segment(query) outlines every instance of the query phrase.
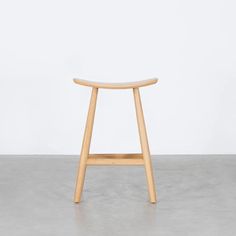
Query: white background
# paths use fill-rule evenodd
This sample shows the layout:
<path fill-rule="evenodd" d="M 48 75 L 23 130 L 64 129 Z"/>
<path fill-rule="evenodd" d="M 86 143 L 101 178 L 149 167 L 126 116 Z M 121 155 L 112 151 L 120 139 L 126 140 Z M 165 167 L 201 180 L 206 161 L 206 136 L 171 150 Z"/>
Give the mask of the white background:
<path fill-rule="evenodd" d="M 161 79 L 158 85 L 141 89 L 151 151 L 154 154 L 229 154 L 236 153 L 236 91 L 236 2 L 232 0 L 211 0 L 189 1 L 185 0 L 149 1 L 110 0 L 88 1 L 60 1 L 56 0 L 26 1 L 9 0 L 0 2 L 0 154 L 79 154 L 90 94 L 90 88 L 77 86 L 71 82 L 74 77 L 98 81 L 115 82 L 140 80 L 155 77 Z M 139 142 L 133 103 L 132 91 L 115 91 L 101 90 L 99 94 L 92 146 L 92 152 L 132 152 L 139 151 Z"/>

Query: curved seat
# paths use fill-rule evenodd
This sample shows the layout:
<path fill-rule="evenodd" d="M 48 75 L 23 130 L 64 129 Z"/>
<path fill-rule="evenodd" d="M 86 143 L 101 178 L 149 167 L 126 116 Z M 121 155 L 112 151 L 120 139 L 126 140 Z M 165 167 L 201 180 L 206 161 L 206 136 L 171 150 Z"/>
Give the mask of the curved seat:
<path fill-rule="evenodd" d="M 87 86 L 95 88 L 112 89 L 129 89 L 142 87 L 150 85 L 157 83 L 158 79 L 154 78 L 153 79 L 149 79 L 140 81 L 133 82 L 117 83 L 106 83 L 100 82 L 90 81 L 79 79 L 74 79 L 73 81 L 78 84 L 85 86 Z"/>

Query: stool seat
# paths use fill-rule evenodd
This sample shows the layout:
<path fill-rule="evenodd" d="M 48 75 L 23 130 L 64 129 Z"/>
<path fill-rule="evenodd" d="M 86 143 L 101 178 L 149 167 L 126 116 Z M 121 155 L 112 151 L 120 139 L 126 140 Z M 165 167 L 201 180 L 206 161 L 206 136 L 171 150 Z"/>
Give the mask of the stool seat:
<path fill-rule="evenodd" d="M 131 82 L 117 83 L 107 83 L 91 81 L 79 79 L 74 79 L 73 81 L 78 84 L 85 86 L 87 86 L 95 88 L 112 89 L 129 89 L 142 87 L 150 85 L 157 83 L 158 79 L 154 78 L 151 78 L 153 79 L 149 79 L 140 81 Z"/>

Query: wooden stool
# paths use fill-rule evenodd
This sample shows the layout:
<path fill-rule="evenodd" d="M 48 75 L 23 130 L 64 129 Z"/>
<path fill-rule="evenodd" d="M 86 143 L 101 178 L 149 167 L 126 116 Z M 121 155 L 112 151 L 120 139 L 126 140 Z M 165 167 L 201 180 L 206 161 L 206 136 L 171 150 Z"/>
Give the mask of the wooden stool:
<path fill-rule="evenodd" d="M 153 173 L 147 136 L 141 101 L 139 90 L 139 87 L 143 87 L 157 83 L 158 79 L 151 79 L 142 81 L 126 83 L 102 83 L 89 81 L 78 79 L 74 79 L 74 82 L 81 85 L 92 87 L 92 92 L 91 97 L 85 130 L 82 147 L 80 158 L 80 162 L 78 171 L 77 180 L 74 198 L 74 202 L 76 203 L 80 202 L 83 188 L 86 169 L 87 165 L 144 165 L 145 167 L 148 187 L 149 193 L 149 198 L 151 203 L 156 203 L 156 194 Z M 133 89 L 137 119 L 139 131 L 140 140 L 142 152 L 141 154 L 89 154 L 90 145 L 92 133 L 98 90 L 99 88 L 108 89 Z"/>

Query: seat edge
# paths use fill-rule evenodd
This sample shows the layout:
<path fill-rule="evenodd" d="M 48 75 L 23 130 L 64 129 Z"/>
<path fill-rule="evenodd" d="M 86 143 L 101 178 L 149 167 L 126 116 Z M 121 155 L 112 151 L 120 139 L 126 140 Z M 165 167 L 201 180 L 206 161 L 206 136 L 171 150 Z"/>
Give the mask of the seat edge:
<path fill-rule="evenodd" d="M 142 87 L 147 86 L 154 84 L 158 82 L 158 80 L 157 78 L 153 78 L 145 80 L 131 82 L 117 83 L 108 83 L 91 81 L 75 78 L 73 79 L 74 83 L 84 86 L 92 87 L 95 88 L 112 89 L 130 89 Z"/>

